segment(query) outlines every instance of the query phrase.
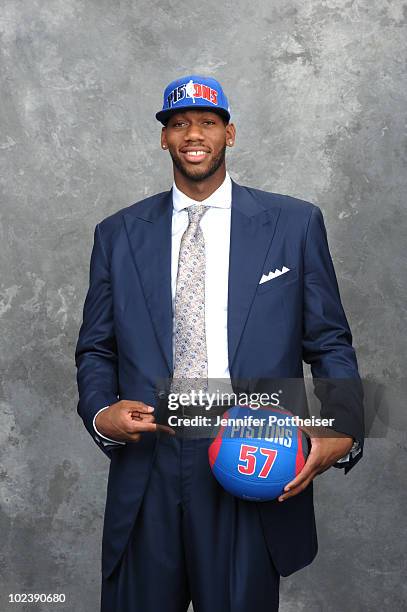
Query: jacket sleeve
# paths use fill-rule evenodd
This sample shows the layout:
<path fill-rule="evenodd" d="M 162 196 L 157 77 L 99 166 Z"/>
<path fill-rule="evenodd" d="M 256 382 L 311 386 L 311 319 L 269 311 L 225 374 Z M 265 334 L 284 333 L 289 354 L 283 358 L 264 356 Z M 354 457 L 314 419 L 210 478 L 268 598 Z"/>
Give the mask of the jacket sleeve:
<path fill-rule="evenodd" d="M 346 474 L 363 455 L 364 427 L 363 392 L 355 352 L 352 346 L 352 336 L 341 301 L 335 272 L 329 249 L 326 230 L 321 210 L 315 205 L 310 216 L 304 248 L 304 293 L 303 338 L 303 360 L 310 365 L 313 378 L 315 393 L 321 403 L 321 418 L 334 418 L 333 429 L 353 437 L 360 444 L 357 454 L 350 454 L 349 460 L 335 465 L 335 467 L 344 467 Z"/>
<path fill-rule="evenodd" d="M 91 257 L 90 265 L 89 286 L 83 309 L 83 320 L 79 333 L 75 354 L 79 400 L 77 408 L 78 413 L 82 418 L 85 426 L 95 442 L 109 458 L 112 450 L 102 444 L 93 427 L 93 420 L 97 412 L 102 408 L 118 401 L 117 350 L 114 332 L 112 295 L 111 289 L 109 265 L 102 242 L 100 228 L 97 224 L 94 234 L 94 242 Z"/>

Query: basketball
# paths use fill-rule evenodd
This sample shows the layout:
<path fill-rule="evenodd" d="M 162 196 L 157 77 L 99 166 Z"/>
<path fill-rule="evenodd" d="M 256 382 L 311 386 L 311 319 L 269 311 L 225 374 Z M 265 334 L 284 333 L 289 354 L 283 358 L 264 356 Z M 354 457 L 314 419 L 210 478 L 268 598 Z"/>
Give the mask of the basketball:
<path fill-rule="evenodd" d="M 271 406 L 258 409 L 248 406 L 234 406 L 223 413 L 220 429 L 208 449 L 209 461 L 214 477 L 225 490 L 238 498 L 255 501 L 269 501 L 275 499 L 282 493 L 284 488 L 302 469 L 308 455 L 308 440 L 301 428 L 293 423 L 293 416 L 289 411 Z"/>

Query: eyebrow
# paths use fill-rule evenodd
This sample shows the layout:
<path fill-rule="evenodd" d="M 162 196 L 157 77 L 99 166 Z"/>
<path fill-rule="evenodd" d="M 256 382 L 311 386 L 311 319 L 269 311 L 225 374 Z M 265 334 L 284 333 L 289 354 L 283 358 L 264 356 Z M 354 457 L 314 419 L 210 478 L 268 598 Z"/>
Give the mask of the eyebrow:
<path fill-rule="evenodd" d="M 187 119 L 186 115 L 185 114 L 181 114 L 178 116 L 173 116 L 169 119 L 171 120 L 172 118 L 173 122 L 176 122 L 182 119 Z M 212 114 L 209 115 L 208 113 L 204 113 L 198 118 L 203 119 L 208 119 L 213 120 L 214 118 Z"/>

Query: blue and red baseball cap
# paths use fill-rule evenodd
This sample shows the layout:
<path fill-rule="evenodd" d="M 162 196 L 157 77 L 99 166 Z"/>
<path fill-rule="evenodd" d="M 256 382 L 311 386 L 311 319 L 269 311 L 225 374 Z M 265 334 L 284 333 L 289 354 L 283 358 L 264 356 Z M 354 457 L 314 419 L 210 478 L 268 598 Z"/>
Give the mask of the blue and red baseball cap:
<path fill-rule="evenodd" d="M 163 105 L 162 110 L 156 113 L 155 117 L 165 126 L 170 116 L 185 109 L 211 110 L 230 120 L 230 107 L 226 96 L 220 83 L 213 78 L 200 75 L 187 75 L 171 82 L 165 89 L 163 97 Z"/>

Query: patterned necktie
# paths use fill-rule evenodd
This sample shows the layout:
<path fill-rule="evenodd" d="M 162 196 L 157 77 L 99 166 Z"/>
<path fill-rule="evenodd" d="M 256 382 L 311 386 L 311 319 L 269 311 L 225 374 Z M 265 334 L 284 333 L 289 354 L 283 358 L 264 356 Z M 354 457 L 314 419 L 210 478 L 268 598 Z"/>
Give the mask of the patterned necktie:
<path fill-rule="evenodd" d="M 172 392 L 185 393 L 190 393 L 192 389 L 199 391 L 188 379 L 205 379 L 204 387 L 206 388 L 207 380 L 207 355 L 205 325 L 205 245 L 203 233 L 199 224 L 203 214 L 209 209 L 204 205 L 192 205 L 187 208 L 190 223 L 182 236 L 179 255 L 175 302 L 175 337 L 174 378 Z M 203 388 L 200 383 L 198 388 Z"/>

